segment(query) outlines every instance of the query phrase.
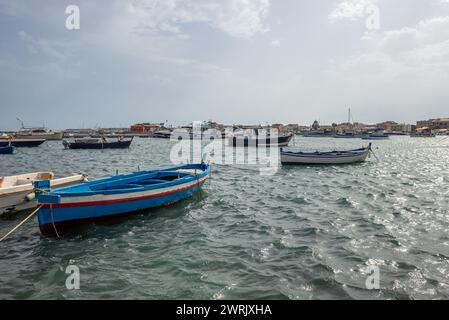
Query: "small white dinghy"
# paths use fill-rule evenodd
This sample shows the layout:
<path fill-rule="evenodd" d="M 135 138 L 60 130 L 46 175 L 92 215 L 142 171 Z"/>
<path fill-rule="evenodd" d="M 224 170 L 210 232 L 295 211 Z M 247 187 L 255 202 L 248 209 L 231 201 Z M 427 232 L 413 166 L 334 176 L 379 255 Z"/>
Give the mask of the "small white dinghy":
<path fill-rule="evenodd" d="M 326 165 L 347 164 L 361 162 L 365 161 L 371 150 L 371 142 L 368 147 L 357 149 L 345 151 L 317 152 L 311 153 L 299 152 L 295 152 L 285 151 L 281 149 L 281 164 L 309 164 Z"/>
<path fill-rule="evenodd" d="M 0 177 L 0 216 L 4 214 L 30 209 L 36 206 L 33 182 L 37 180 L 50 180 L 51 185 L 53 188 L 57 188 L 85 182 L 88 177 L 84 174 L 73 174 L 66 177 L 55 179 L 53 172 L 35 172 L 37 173 L 32 173 L 13 176 Z"/>

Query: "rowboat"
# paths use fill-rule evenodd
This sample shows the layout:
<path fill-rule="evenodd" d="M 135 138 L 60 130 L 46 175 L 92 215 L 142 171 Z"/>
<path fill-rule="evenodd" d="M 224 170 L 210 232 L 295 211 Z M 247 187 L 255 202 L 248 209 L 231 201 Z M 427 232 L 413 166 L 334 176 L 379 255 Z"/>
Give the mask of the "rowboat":
<path fill-rule="evenodd" d="M 0 154 L 12 154 L 15 152 L 16 148 L 13 146 L 7 146 L 5 147 L 0 147 Z"/>
<path fill-rule="evenodd" d="M 129 148 L 133 138 L 124 140 L 120 138 L 116 141 L 109 141 L 104 138 L 96 139 L 98 138 L 87 138 L 85 139 L 79 139 L 74 142 L 69 142 L 63 139 L 63 144 L 66 149 L 122 149 Z"/>
<path fill-rule="evenodd" d="M 55 179 L 53 172 L 38 172 L 33 173 L 11 176 L 0 177 L 0 215 L 8 213 L 30 209 L 36 206 L 34 190 L 33 183 L 38 180 L 47 179 L 50 181 L 50 185 L 54 188 L 66 186 L 85 181 L 87 175 L 78 174 L 74 174 L 66 177 Z"/>
<path fill-rule="evenodd" d="M 345 151 L 317 152 L 312 153 L 298 152 L 285 151 L 281 148 L 281 164 L 319 164 L 324 165 L 347 164 L 361 162 L 365 161 L 368 155 L 371 150 L 371 142 L 368 147 L 357 149 Z"/>
<path fill-rule="evenodd" d="M 187 165 L 171 168 L 137 172 L 108 177 L 53 191 L 49 188 L 48 181 L 44 180 L 35 182 L 35 189 L 40 190 L 37 194 L 38 202 L 43 205 L 38 214 L 38 220 L 41 233 L 45 235 L 61 235 L 74 226 L 84 223 L 109 220 L 133 214 L 144 213 L 151 209 L 172 204 L 188 197 L 198 191 L 210 175 L 210 164 L 201 163 Z"/>

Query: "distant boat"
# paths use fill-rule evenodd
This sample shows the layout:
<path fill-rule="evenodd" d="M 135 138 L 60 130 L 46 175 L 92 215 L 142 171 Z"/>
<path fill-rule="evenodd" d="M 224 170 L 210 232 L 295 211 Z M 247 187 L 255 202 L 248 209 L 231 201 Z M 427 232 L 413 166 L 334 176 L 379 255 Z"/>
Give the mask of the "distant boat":
<path fill-rule="evenodd" d="M 86 138 L 84 139 L 78 139 L 73 142 L 69 142 L 63 139 L 63 144 L 66 149 L 122 149 L 129 148 L 133 138 L 123 140 L 119 138 L 117 141 L 109 141 L 104 138 L 96 139 L 98 138 Z"/>
<path fill-rule="evenodd" d="M 269 134 L 265 135 L 261 135 L 258 128 L 253 128 L 252 133 L 248 135 L 242 132 L 237 132 L 230 135 L 228 139 L 230 146 L 237 147 L 246 147 L 250 146 L 259 147 L 278 147 L 287 146 L 293 137 L 293 134 L 287 134 L 271 135 Z"/>
<path fill-rule="evenodd" d="M 332 137 L 337 138 L 347 138 L 345 139 L 352 138 L 359 138 L 363 137 L 359 134 L 357 134 L 353 131 L 351 130 L 347 130 L 342 132 L 337 133 Z"/>
<path fill-rule="evenodd" d="M 348 108 L 348 122 L 347 122 L 350 128 L 352 128 L 351 130 L 344 130 L 341 132 L 337 132 L 334 136 L 334 138 L 344 138 L 348 139 L 355 138 L 362 138 L 362 134 L 353 130 L 354 124 L 353 126 L 353 121 L 352 117 L 351 110 L 352 109 Z"/>
<path fill-rule="evenodd" d="M 48 179 L 52 187 L 56 188 L 82 182 L 86 180 L 86 175 L 76 174 L 62 178 L 54 179 L 54 174 L 51 172 L 38 172 L 33 173 L 11 176 L 0 177 L 0 215 L 7 213 L 30 209 L 36 206 L 33 183 L 37 180 Z"/>
<path fill-rule="evenodd" d="M 432 133 L 423 133 L 425 132 L 420 133 L 416 132 L 417 133 L 413 133 L 409 136 L 412 138 L 431 138 L 436 137 L 436 135 Z"/>
<path fill-rule="evenodd" d="M 332 132 L 330 132 L 323 130 L 313 130 L 309 131 L 303 132 L 303 136 L 305 137 L 322 138 L 332 137 L 333 136 Z"/>
<path fill-rule="evenodd" d="M 5 147 L 0 147 L 0 154 L 12 154 L 15 152 L 16 148 L 13 146 L 7 146 Z"/>
<path fill-rule="evenodd" d="M 385 140 L 390 138 L 388 134 L 382 133 L 371 133 L 362 137 L 362 139 L 367 140 Z"/>
<path fill-rule="evenodd" d="M 169 130 L 161 130 L 157 131 L 150 131 L 149 136 L 149 137 L 154 138 L 166 139 L 170 139 L 171 137 L 172 132 Z"/>
<path fill-rule="evenodd" d="M 63 138 L 63 132 L 59 131 L 52 131 L 44 127 L 39 127 L 41 128 L 24 128 L 15 134 L 16 138 L 21 139 L 34 139 L 55 140 L 62 140 Z"/>
<path fill-rule="evenodd" d="M 1 136 L 0 137 L 0 147 L 4 147 L 10 145 L 16 147 L 36 147 L 40 145 L 46 141 L 45 139 L 18 139 L 9 137 Z"/>
<path fill-rule="evenodd" d="M 371 142 L 368 147 L 357 149 L 345 151 L 317 152 L 310 153 L 285 151 L 281 149 L 281 162 L 283 165 L 288 164 L 308 164 L 310 165 L 315 164 L 326 165 L 347 164 L 361 162 L 365 161 L 368 155 L 371 150 Z"/>
<path fill-rule="evenodd" d="M 44 189 L 49 188 L 48 181 L 37 181 L 34 186 L 43 192 L 37 194 L 38 202 L 43 205 L 38 214 L 39 227 L 43 235 L 60 235 L 66 232 L 70 227 L 89 222 L 108 220 L 133 214 L 144 213 L 151 209 L 166 206 L 187 198 L 199 190 L 210 175 L 210 164 L 201 163 L 181 166 L 172 168 L 138 172 L 113 176 L 53 191 Z"/>

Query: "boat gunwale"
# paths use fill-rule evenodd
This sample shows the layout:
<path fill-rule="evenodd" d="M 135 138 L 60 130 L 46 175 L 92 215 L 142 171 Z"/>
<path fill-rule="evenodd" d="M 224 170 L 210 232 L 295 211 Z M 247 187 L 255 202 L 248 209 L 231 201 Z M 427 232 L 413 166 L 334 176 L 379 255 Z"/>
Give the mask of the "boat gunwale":
<path fill-rule="evenodd" d="M 188 165 L 171 168 L 150 170 L 125 174 L 109 177 L 101 178 L 80 184 L 61 188 L 50 192 L 46 195 L 51 195 L 63 197 L 78 197 L 98 195 L 108 195 L 132 193 L 166 188 L 191 182 L 202 178 L 210 172 L 210 164 L 203 164 L 201 165 Z M 121 185 L 125 186 L 140 181 L 149 179 L 153 176 L 157 178 L 156 174 L 161 173 L 176 173 L 183 176 L 170 181 L 155 184 L 141 185 L 132 188 L 93 190 L 91 189 L 92 187 L 104 184 L 105 187 L 110 186 Z M 181 169 L 196 169 L 200 170 L 198 174 L 183 172 L 175 172 Z"/>

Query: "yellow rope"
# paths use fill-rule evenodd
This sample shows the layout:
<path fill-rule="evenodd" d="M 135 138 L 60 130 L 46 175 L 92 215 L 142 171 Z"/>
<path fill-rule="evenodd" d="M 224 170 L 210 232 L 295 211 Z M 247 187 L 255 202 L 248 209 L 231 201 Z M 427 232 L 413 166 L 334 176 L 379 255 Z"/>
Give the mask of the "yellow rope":
<path fill-rule="evenodd" d="M 53 227 L 56 235 L 58 239 L 62 239 L 61 238 L 58 233 L 57 229 L 54 222 L 53 206 L 51 203 L 50 208 L 51 218 Z"/>
<path fill-rule="evenodd" d="M 33 216 L 41 209 L 42 205 L 39 205 L 35 211 L 34 211 L 29 215 L 15 227 L 0 239 L 0 243 L 1 242 L 7 238 L 10 235 L 14 232 L 28 220 Z"/>

